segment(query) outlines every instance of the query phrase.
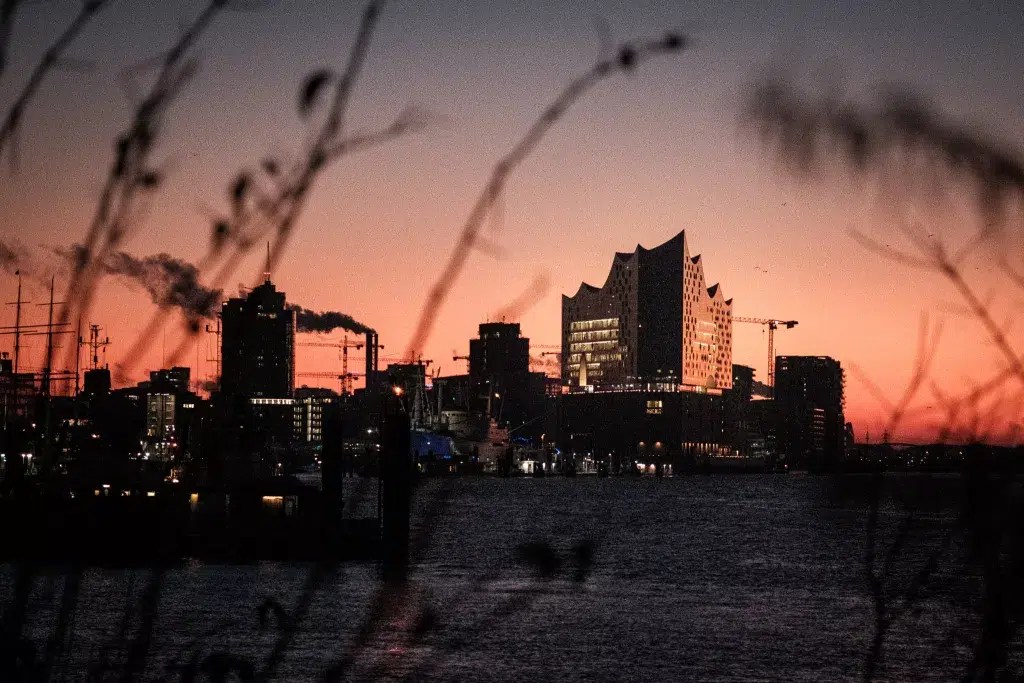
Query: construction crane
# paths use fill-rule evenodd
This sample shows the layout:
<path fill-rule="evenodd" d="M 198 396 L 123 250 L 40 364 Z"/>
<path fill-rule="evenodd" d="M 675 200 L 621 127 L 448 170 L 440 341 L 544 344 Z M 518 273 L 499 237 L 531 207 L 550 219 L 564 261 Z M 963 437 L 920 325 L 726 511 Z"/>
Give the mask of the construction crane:
<path fill-rule="evenodd" d="M 791 320 L 770 319 L 751 317 L 732 317 L 733 322 L 738 322 L 758 324 L 767 326 L 768 330 L 768 366 L 767 383 L 770 389 L 774 387 L 775 371 L 774 332 L 780 325 L 789 330 L 797 325 L 799 321 Z"/>
<path fill-rule="evenodd" d="M 215 365 L 216 379 L 217 386 L 219 387 L 221 379 L 221 338 L 223 333 L 222 326 L 222 315 L 218 312 L 215 317 L 215 325 L 206 324 L 205 329 L 207 334 L 215 335 L 216 339 L 216 345 L 213 352 L 213 358 L 207 358 L 207 361 L 214 361 Z"/>
<path fill-rule="evenodd" d="M 297 345 L 311 347 L 323 347 L 339 348 L 342 361 L 342 372 L 338 377 L 341 381 L 341 394 L 347 395 L 352 393 L 352 379 L 355 375 L 348 371 L 348 351 L 350 348 L 361 349 L 365 346 L 364 342 L 350 342 L 346 334 L 341 341 L 335 342 L 298 342 Z"/>
<path fill-rule="evenodd" d="M 340 381 L 342 393 L 345 388 L 346 377 L 333 372 L 316 372 L 308 371 L 306 372 L 299 372 L 295 374 L 300 377 L 304 377 L 322 379 L 336 379 Z"/>
<path fill-rule="evenodd" d="M 553 356 L 557 357 L 559 370 L 558 375 L 559 377 L 561 374 L 561 363 L 562 351 L 544 351 L 540 353 L 541 358 L 548 356 Z"/>

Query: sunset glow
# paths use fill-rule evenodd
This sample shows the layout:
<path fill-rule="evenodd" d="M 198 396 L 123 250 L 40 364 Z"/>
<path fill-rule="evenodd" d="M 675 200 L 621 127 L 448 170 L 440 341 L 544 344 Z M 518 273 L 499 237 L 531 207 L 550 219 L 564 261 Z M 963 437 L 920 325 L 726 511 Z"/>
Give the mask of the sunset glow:
<path fill-rule="evenodd" d="M 684 229 L 691 255 L 701 255 L 708 286 L 720 282 L 736 316 L 799 320 L 799 326 L 775 332 L 777 355 L 831 355 L 846 368 L 846 413 L 858 440 L 926 441 L 935 438 L 944 419 L 939 396 L 964 394 L 1002 372 L 1006 362 L 958 293 L 938 272 L 910 267 L 864 246 L 856 231 L 896 254 L 912 248 L 898 228 L 908 225 L 955 251 L 983 225 L 968 190 L 935 189 L 924 176 L 907 192 L 895 193 L 889 184 L 855 179 L 840 165 L 801 176 L 776 157 L 741 115 L 749 84 L 767 70 L 779 70 L 811 88 L 868 100 L 879 83 L 899 82 L 928 99 L 947 116 L 996 140 L 1018 143 L 1024 120 L 1019 86 L 1021 13 L 1008 22 L 995 11 L 951 4 L 945 13 L 923 2 L 914 11 L 795 2 L 770 10 L 757 3 L 688 5 L 607 1 L 595 3 L 401 3 L 387 5 L 354 95 L 351 134 L 386 127 L 405 106 L 424 113 L 426 128 L 346 157 L 317 179 L 271 277 L 290 302 L 311 310 L 343 311 L 380 334 L 382 365 L 406 350 L 422 307 L 496 161 L 516 143 L 564 84 L 591 65 L 602 43 L 592 20 L 599 16 L 617 41 L 679 29 L 694 34 L 694 46 L 605 80 L 568 112 L 510 179 L 434 326 L 422 353 L 440 375 L 465 372 L 463 357 L 479 323 L 512 313 L 535 346 L 561 342 L 561 294 L 575 294 L 580 282 L 602 283 L 613 254 L 665 242 Z M 345 62 L 359 13 L 343 3 L 312 3 L 307 13 L 290 12 L 286 3 L 269 3 L 257 11 L 226 12 L 202 41 L 200 70 L 171 109 L 155 155 L 164 181 L 119 248 L 139 257 L 163 252 L 197 265 L 207 253 L 215 220 L 230 211 L 229 187 L 242 168 L 256 170 L 267 157 L 288 161 L 308 144 L 309 126 L 296 112 L 297 92 L 308 72 Z M 184 1 L 162 4 L 135 22 L 131 3 L 117 3 L 82 34 L 70 54 L 89 68 L 61 68 L 44 84 L 21 122 L 15 153 L 3 160 L 0 213 L 4 241 L 25 249 L 25 323 L 45 323 L 49 273 L 68 279 L 67 251 L 86 236 L 117 137 L 148 80 L 145 63 L 201 5 Z M 146 292 L 106 276 L 83 325 L 98 323 L 113 341 L 106 351 L 112 369 L 122 362 L 156 309 Z M 993 264 L 1000 253 L 1020 267 L 1023 242 L 1011 235 L 982 244 L 963 265 L 967 279 L 1001 325 L 1022 309 L 1024 292 Z M 21 33 L 39 37 L 13 46 L 5 79 L 21 82 L 77 5 L 58 1 L 25 8 Z M 1012 379 L 978 408 L 994 443 L 1019 443 L 1024 411 L 1022 387 Z M 941 330 L 926 389 L 915 398 L 895 434 L 882 433 L 912 374 L 922 322 Z M 339 388 L 336 380 L 302 374 L 341 372 L 338 349 L 300 346 L 303 340 L 341 340 L 339 332 L 298 339 L 296 383 Z M 177 315 L 142 341 L 143 352 L 126 382 L 163 366 L 186 330 Z M 762 382 L 767 374 L 767 332 L 761 325 L 735 324 L 731 362 L 753 366 Z M 222 287 L 225 298 L 262 280 L 267 257 L 262 244 L 251 249 Z M 200 381 L 214 377 L 216 337 L 202 333 L 179 361 Z M 44 365 L 45 339 L 36 335 L 23 346 L 25 367 Z M 3 302 L 15 300 L 14 270 L 0 274 Z M 1019 356 L 1024 345 L 1019 324 L 1004 331 Z M 2 325 L 14 325 L 14 308 L 7 306 Z"/>

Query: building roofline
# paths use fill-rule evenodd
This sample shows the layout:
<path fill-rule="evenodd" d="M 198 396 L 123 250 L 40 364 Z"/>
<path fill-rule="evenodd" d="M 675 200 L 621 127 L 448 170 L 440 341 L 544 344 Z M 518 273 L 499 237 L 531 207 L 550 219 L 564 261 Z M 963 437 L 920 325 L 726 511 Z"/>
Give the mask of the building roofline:
<path fill-rule="evenodd" d="M 685 229 L 682 229 L 670 238 L 656 246 L 651 248 L 646 248 L 638 242 L 633 252 L 615 252 L 613 258 L 612 263 L 608 270 L 608 274 L 602 287 L 596 287 L 586 282 L 582 282 L 574 294 L 569 296 L 563 294 L 563 299 L 574 299 L 585 291 L 592 293 L 601 291 L 607 286 L 610 280 L 612 272 L 616 262 L 628 262 L 633 260 L 638 253 L 655 251 L 680 238 L 683 243 L 683 251 L 685 254 Z"/>

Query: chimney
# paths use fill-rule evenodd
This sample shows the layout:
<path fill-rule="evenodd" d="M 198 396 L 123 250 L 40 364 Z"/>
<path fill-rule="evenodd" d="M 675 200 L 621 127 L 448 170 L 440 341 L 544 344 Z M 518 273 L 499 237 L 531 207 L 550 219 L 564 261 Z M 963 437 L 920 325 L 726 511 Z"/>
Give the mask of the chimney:
<path fill-rule="evenodd" d="M 365 335 L 366 339 L 365 344 L 365 378 L 367 391 L 375 384 L 378 369 L 378 335 L 374 330 L 368 330 Z"/>

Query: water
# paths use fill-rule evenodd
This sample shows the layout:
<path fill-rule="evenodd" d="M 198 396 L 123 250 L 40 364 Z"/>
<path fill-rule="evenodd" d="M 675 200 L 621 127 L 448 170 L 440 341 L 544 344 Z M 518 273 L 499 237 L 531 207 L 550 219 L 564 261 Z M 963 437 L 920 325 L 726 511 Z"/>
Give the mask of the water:
<path fill-rule="evenodd" d="M 427 481 L 417 496 L 414 534 L 421 542 L 407 587 L 382 591 L 371 565 L 346 565 L 307 590 L 313 567 L 267 563 L 247 566 L 189 564 L 168 571 L 161 581 L 159 608 L 143 678 L 177 680 L 190 661 L 200 662 L 215 653 L 229 653 L 261 669 L 281 634 L 272 617 L 261 627 L 257 606 L 269 596 L 294 615 L 305 594 L 312 599 L 274 672 L 280 680 L 316 679 L 342 661 L 346 680 L 554 681 L 559 680 L 860 680 L 873 632 L 873 613 L 865 575 L 865 535 L 869 479 L 771 475 L 628 479 L 564 478 L 503 480 L 478 478 Z M 920 601 L 893 624 L 885 640 L 880 680 L 948 680 L 960 678 L 971 652 L 954 634 L 972 631 L 979 583 L 960 561 L 962 550 L 955 538 L 940 555 L 939 570 Z M 89 570 L 84 574 L 70 653 L 62 668 L 72 681 L 124 662 L 127 643 L 141 622 L 138 606 L 151 575 L 146 570 Z M 884 552 L 909 508 L 915 510 L 914 534 L 894 559 L 888 590 L 896 597 L 955 522 L 961 483 L 957 477 L 888 477 L 880 517 L 880 547 Z M 53 624 L 64 579 L 54 571 L 38 582 L 32 598 L 29 634 L 41 650 Z M 546 578 L 517 555 L 521 543 L 549 543 L 559 566 Z M 593 563 L 580 577 L 572 548 L 586 539 L 593 544 Z M 10 596 L 13 572 L 8 566 L 0 574 L 2 595 Z"/>

